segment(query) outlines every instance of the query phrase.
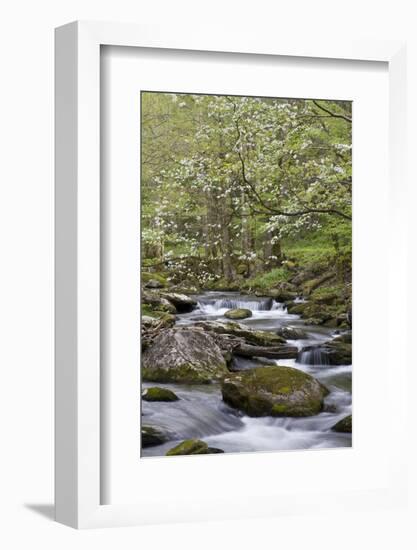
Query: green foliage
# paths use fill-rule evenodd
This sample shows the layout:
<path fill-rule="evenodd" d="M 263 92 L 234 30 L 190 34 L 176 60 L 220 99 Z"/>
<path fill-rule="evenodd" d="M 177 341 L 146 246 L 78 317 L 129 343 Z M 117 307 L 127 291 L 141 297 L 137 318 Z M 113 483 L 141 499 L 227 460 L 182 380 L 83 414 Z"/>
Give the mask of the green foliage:
<path fill-rule="evenodd" d="M 224 279 L 227 285 L 235 278 L 238 264 L 244 276 L 269 270 L 282 264 L 282 254 L 303 263 L 327 261 L 334 255 L 349 257 L 351 236 L 351 102 L 142 92 L 141 100 L 142 124 L 141 129 L 142 255 L 147 265 L 163 263 L 175 280 L 194 279 L 202 286 L 213 286 L 218 279 Z M 255 285 L 261 288 L 276 281 L 274 273 Z M 242 268 L 242 264 L 248 264 L 248 273 Z"/>
<path fill-rule="evenodd" d="M 283 267 L 279 268 L 276 268 L 266 273 L 260 274 L 254 277 L 247 280 L 242 284 L 242 288 L 247 289 L 254 289 L 267 290 L 276 287 L 279 283 L 288 281 L 292 274 L 287 268 Z"/>
<path fill-rule="evenodd" d="M 167 281 L 166 280 L 166 275 L 160 273 L 154 272 L 143 272 L 142 271 L 141 276 L 142 283 L 146 283 L 152 280 L 154 280 L 160 283 L 165 286 Z"/>

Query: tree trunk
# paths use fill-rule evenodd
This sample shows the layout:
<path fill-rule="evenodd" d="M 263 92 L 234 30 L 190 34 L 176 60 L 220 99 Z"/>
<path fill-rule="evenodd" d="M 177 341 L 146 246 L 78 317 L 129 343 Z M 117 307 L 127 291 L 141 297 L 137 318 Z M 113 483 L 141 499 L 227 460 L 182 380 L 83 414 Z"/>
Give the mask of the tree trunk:
<path fill-rule="evenodd" d="M 271 269 L 280 265 L 281 265 L 282 255 L 280 239 L 278 237 L 278 231 L 275 229 L 271 229 L 266 231 L 264 235 L 264 261 L 265 269 Z"/>
<path fill-rule="evenodd" d="M 230 225 L 231 217 L 228 208 L 227 204 L 223 203 L 220 216 L 222 253 L 223 275 L 227 281 L 233 280 L 234 275 L 233 271 L 232 260 L 232 246 L 230 236 Z"/>

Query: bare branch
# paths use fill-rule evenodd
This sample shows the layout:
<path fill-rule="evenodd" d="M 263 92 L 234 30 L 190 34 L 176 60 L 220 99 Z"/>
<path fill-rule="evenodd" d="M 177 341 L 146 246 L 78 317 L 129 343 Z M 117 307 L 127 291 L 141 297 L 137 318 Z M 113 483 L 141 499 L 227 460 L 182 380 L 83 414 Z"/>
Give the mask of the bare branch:
<path fill-rule="evenodd" d="M 349 117 L 345 115 L 333 112 L 327 108 L 319 104 L 317 100 L 312 100 L 313 104 L 321 110 L 331 116 L 331 117 L 338 118 L 342 119 L 352 124 L 352 119 Z"/>

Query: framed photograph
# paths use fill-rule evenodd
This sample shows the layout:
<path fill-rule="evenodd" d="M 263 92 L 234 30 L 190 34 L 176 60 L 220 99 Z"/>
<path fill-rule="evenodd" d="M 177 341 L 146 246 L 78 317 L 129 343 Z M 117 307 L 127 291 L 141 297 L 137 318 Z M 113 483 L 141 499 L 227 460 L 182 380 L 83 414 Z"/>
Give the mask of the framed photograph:
<path fill-rule="evenodd" d="M 56 30 L 56 520 L 77 528 L 275 515 L 338 507 L 342 510 L 403 504 L 406 493 L 403 396 L 406 388 L 405 315 L 398 314 L 398 287 L 406 288 L 404 251 L 396 245 L 404 232 L 405 46 L 400 42 L 376 41 L 325 43 L 225 32 L 199 28 L 197 32 L 116 24 L 75 22 Z"/>

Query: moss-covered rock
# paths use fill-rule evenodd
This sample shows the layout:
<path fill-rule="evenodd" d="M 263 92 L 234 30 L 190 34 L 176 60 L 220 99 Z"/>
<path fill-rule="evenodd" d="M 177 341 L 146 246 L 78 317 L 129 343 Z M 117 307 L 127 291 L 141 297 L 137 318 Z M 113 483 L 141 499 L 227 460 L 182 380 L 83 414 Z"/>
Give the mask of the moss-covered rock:
<path fill-rule="evenodd" d="M 190 455 L 203 454 L 209 454 L 209 448 L 207 443 L 197 439 L 190 439 L 182 442 L 176 446 L 166 452 L 166 456 Z"/>
<path fill-rule="evenodd" d="M 322 410 L 324 397 L 328 394 L 328 390 L 313 377 L 297 369 L 290 367 L 280 367 L 266 366 L 244 371 L 224 379 L 222 386 L 222 397 L 227 404 L 244 412 L 250 416 L 294 416 L 298 417 L 309 416 L 317 414 Z"/>
<path fill-rule="evenodd" d="M 352 433 L 352 415 L 349 415 L 344 418 L 335 424 L 332 428 L 332 430 L 341 433 Z"/>
<path fill-rule="evenodd" d="M 332 271 L 328 272 L 327 270 L 324 274 L 316 278 L 309 280 L 303 284 L 303 288 L 304 294 L 308 295 L 325 283 L 335 278 L 335 273 Z"/>
<path fill-rule="evenodd" d="M 352 343 L 346 342 L 338 338 L 337 338 L 325 343 L 323 347 L 326 351 L 329 359 L 329 363 L 333 365 L 348 365 L 352 363 Z"/>
<path fill-rule="evenodd" d="M 291 291 L 284 288 L 285 289 L 271 289 L 263 292 L 264 295 L 270 297 L 274 298 L 277 302 L 286 302 L 296 300 L 294 299 L 298 296 L 296 291 Z"/>
<path fill-rule="evenodd" d="M 146 305 L 151 311 L 162 311 L 174 314 L 177 312 L 176 308 L 170 301 L 165 298 L 161 297 L 159 293 L 152 291 L 143 291 L 141 297 L 142 303 Z"/>
<path fill-rule="evenodd" d="M 329 341 L 317 346 L 308 346 L 302 349 L 300 353 L 301 358 L 300 362 L 313 365 L 317 364 L 332 365 L 336 366 L 343 365 L 350 365 L 352 362 L 352 344 L 341 341 L 336 339 Z"/>
<path fill-rule="evenodd" d="M 143 285 L 149 286 L 149 288 L 162 288 L 167 286 L 167 282 L 166 277 L 164 274 L 157 272 L 142 272 L 141 275 L 141 281 Z M 158 286 L 149 285 L 150 281 L 156 282 Z"/>
<path fill-rule="evenodd" d="M 224 278 L 220 278 L 211 282 L 207 282 L 205 286 L 207 290 L 226 291 L 230 291 L 232 292 L 240 290 L 240 284 L 236 281 L 230 281 Z"/>
<path fill-rule="evenodd" d="M 145 388 L 142 393 L 142 400 L 153 402 L 154 401 L 160 401 L 169 402 L 176 401 L 180 398 L 172 391 L 166 388 L 156 387 L 152 387 L 150 388 Z"/>
<path fill-rule="evenodd" d="M 168 439 L 166 434 L 154 427 L 150 426 L 141 426 L 141 440 L 142 448 L 144 448 L 159 445 L 165 443 Z"/>
<path fill-rule="evenodd" d="M 203 331 L 192 328 L 183 328 L 181 329 L 169 329 L 164 331 L 157 336 L 150 347 L 145 350 L 142 356 L 142 377 L 144 381 L 165 382 L 177 382 L 195 384 L 209 383 L 220 380 L 229 372 L 227 368 L 225 359 L 219 347 L 211 336 Z"/>
<path fill-rule="evenodd" d="M 175 323 L 175 316 L 171 314 L 167 313 L 163 311 L 154 310 L 150 310 L 146 305 L 142 305 L 142 314 L 141 318 L 142 322 L 142 328 L 146 328 L 159 327 L 160 329 L 173 327 Z"/>
<path fill-rule="evenodd" d="M 348 331 L 344 333 L 337 336 L 333 339 L 333 342 L 340 342 L 345 343 L 352 344 L 352 332 L 350 331 Z"/>
<path fill-rule="evenodd" d="M 236 269 L 236 273 L 239 275 L 244 276 L 248 275 L 249 270 L 249 266 L 246 264 L 239 264 Z"/>
<path fill-rule="evenodd" d="M 248 318 L 252 316 L 252 311 L 248 309 L 242 308 L 238 308 L 236 309 L 232 309 L 225 312 L 224 315 L 226 318 L 234 320 L 238 320 Z"/>
<path fill-rule="evenodd" d="M 287 312 L 291 314 L 300 315 L 302 315 L 308 306 L 308 302 L 298 302 L 300 303 L 294 302 L 289 302 L 291 303 L 287 303 Z"/>
<path fill-rule="evenodd" d="M 317 289 L 320 291 L 316 291 L 311 295 L 310 299 L 314 301 L 315 303 L 329 305 L 334 305 L 343 303 L 343 298 L 340 293 L 332 288 L 326 288 L 322 289 Z"/>

